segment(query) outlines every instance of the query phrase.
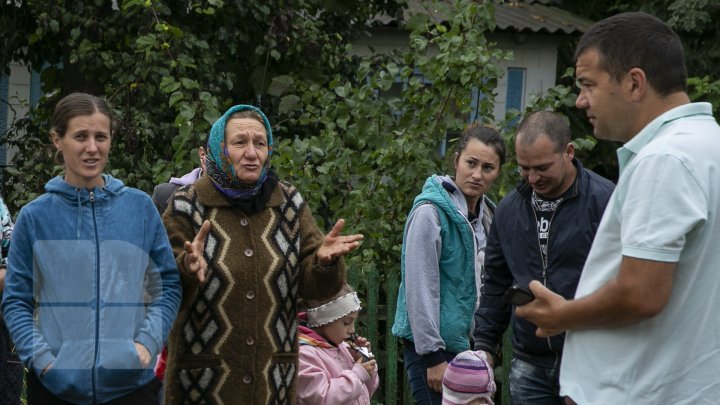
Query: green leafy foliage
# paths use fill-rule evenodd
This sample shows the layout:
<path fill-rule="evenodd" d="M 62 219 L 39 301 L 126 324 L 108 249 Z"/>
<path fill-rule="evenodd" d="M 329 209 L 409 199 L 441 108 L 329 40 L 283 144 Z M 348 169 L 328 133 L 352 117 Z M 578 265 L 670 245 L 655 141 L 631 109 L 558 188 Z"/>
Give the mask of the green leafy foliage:
<path fill-rule="evenodd" d="M 408 50 L 388 55 L 378 55 L 358 61 L 354 76 L 335 75 L 327 85 L 295 79 L 279 78 L 271 87 L 284 101 L 291 97 L 295 110 L 284 125 L 294 128 L 309 128 L 308 136 L 282 140 L 273 159 L 275 167 L 287 178 L 291 178 L 314 207 L 319 220 L 326 228 L 339 218 L 345 218 L 353 231 L 364 233 L 363 254 L 349 257 L 349 266 L 365 274 L 380 268 L 381 278 L 399 269 L 399 254 L 405 219 L 413 200 L 430 174 L 452 172 L 437 149 L 466 125 L 471 106 L 471 89 L 476 88 L 492 100 L 492 91 L 500 73 L 496 63 L 509 55 L 488 43 L 482 33 L 494 25 L 491 12 L 471 1 L 458 1 L 451 3 L 432 3 L 433 7 L 442 8 L 446 15 L 460 16 L 444 24 L 432 21 L 425 15 L 412 16 L 409 21 L 410 37 Z M 492 101 L 480 106 L 479 115 L 492 122 Z"/>
<path fill-rule="evenodd" d="M 172 175 L 186 172 L 196 165 L 196 147 L 203 142 L 211 124 L 230 104 L 259 103 L 271 118 L 278 143 L 271 163 L 277 172 L 300 189 L 325 230 L 339 218 L 347 219 L 347 232 L 366 234 L 362 252 L 348 257 L 350 267 L 363 274 L 378 270 L 382 278 L 399 270 L 399 254 L 406 215 L 426 178 L 435 173 L 453 173 L 452 158 L 446 159 L 438 153 L 443 144 L 451 153 L 455 139 L 467 122 L 473 89 L 482 95 L 477 115 L 489 124 L 495 124 L 493 91 L 502 72 L 496 63 L 511 56 L 488 42 L 483 33 L 494 27 L 492 4 L 464 0 L 424 3 L 450 18 L 444 22 L 432 20 L 427 13 L 411 16 L 405 24 L 409 34 L 408 46 L 393 53 L 358 57 L 349 52 L 349 38 L 379 10 L 393 15 L 397 4 L 384 2 L 327 6 L 325 2 L 300 1 L 291 8 L 259 2 L 199 1 L 181 8 L 159 1 L 120 1 L 120 10 L 81 3 L 48 8 L 44 2 L 26 0 L 20 8 L 2 9 L 37 27 L 31 40 L 17 37 L 3 53 L 5 60 L 21 60 L 43 72 L 45 94 L 30 117 L 14 128 L 9 140 L 18 151 L 13 174 L 4 177 L 4 189 L 15 209 L 39 194 L 50 175 L 59 173 L 47 141 L 50 109 L 62 95 L 79 89 L 107 96 L 123 124 L 115 137 L 108 171 L 128 184 L 148 191 Z M 491 197 L 497 200 L 513 187 L 518 178 L 511 163 L 503 172 Z M 507 140 L 511 141 L 513 116 L 498 124 Z M 550 97 L 560 100 L 567 98 L 567 88 Z M 59 21 L 56 27 L 43 21 Z"/>
<path fill-rule="evenodd" d="M 350 52 L 349 41 L 379 11 L 393 15 L 400 5 L 390 1 L 334 3 L 305 0 L 286 7 L 284 3 L 207 1 L 189 2 L 183 7 L 161 0 L 119 1 L 119 11 L 111 8 L 110 2 L 54 4 L 29 0 L 18 6 L 4 6 L 1 17 L 18 21 L 0 30 L 12 38 L 2 52 L 3 60 L 20 60 L 43 72 L 44 95 L 30 116 L 11 130 L 8 139 L 17 152 L 15 165 L 3 179 L 8 201 L 15 209 L 39 194 L 50 175 L 60 173 L 47 141 L 51 107 L 65 93 L 81 90 L 104 95 L 115 109 L 122 124 L 114 139 L 108 171 L 130 185 L 150 192 L 155 184 L 195 167 L 197 146 L 202 144 L 211 125 L 228 106 L 239 103 L 259 104 L 271 118 L 278 143 L 271 163 L 282 178 L 297 184 L 324 229 L 328 229 L 339 217 L 347 220 L 347 231 L 366 234 L 362 253 L 349 257 L 350 266 L 365 274 L 379 268 L 381 277 L 399 270 L 399 252 L 406 215 L 426 178 L 433 173 L 453 173 L 452 152 L 445 158 L 438 152 L 444 144 L 450 152 L 471 111 L 473 90 L 481 94 L 477 117 L 501 130 L 512 150 L 513 127 L 519 113 L 512 113 L 498 121 L 492 116 L 494 101 L 493 91 L 502 72 L 496 63 L 511 56 L 487 41 L 483 34 L 494 27 L 492 4 L 467 0 L 423 2 L 425 7 L 450 18 L 443 22 L 432 19 L 429 12 L 411 16 L 404 27 L 409 33 L 408 46 L 391 53 L 357 57 Z M 574 101 L 570 87 L 560 85 L 532 102 L 528 109 L 571 105 Z M 491 196 L 496 201 L 516 184 L 517 178 L 512 154 Z M 578 140 L 578 149 L 591 149 L 594 144 L 590 138 Z M 33 27 L 27 38 L 12 35 L 11 30 L 26 31 Z"/>
<path fill-rule="evenodd" d="M 57 172 L 50 153 L 39 153 L 38 148 L 44 150 L 50 128 L 49 113 L 59 98 L 73 91 L 83 91 L 105 96 L 116 111 L 121 125 L 113 140 L 109 171 L 130 185 L 149 191 L 156 184 L 167 180 L 171 174 L 184 173 L 197 165 L 196 149 L 204 140 L 211 124 L 230 105 L 241 103 L 260 104 L 275 121 L 282 121 L 283 115 L 276 112 L 280 108 L 287 114 L 295 108 L 297 96 L 292 95 L 281 101 L 266 92 L 274 77 L 292 73 L 301 78 L 322 83 L 337 71 L 348 39 L 378 12 L 393 14 L 398 7 L 397 1 L 341 2 L 328 7 L 323 0 L 303 0 L 287 4 L 283 1 L 228 2 L 221 0 L 182 2 L 159 0 L 77 1 L 25 0 L 0 3 L 0 66 L 7 67 L 10 61 L 21 62 L 42 73 L 43 96 L 31 112 L 31 118 L 21 122 L 7 134 L 7 141 L 17 153 L 11 173 L 22 173 L 26 176 L 4 176 L 3 190 L 11 190 L 8 199 L 15 210 L 39 194 L 50 173 Z"/>
<path fill-rule="evenodd" d="M 348 44 L 378 12 L 395 16 L 403 1 L 380 0 L 365 2 L 313 0 L 289 2 L 201 0 L 181 3 L 164 0 L 118 0 L 119 10 L 112 9 L 111 2 L 24 0 L 21 6 L 1 5 L 0 19 L 0 67 L 12 60 L 24 62 L 42 73 L 44 95 L 28 117 L 18 122 L 6 136 L 17 157 L 3 180 L 3 192 L 13 211 L 41 193 L 43 184 L 62 169 L 53 162 L 48 139 L 50 111 L 60 97 L 75 90 L 104 95 L 114 107 L 122 125 L 114 138 L 108 171 L 129 185 L 150 192 L 154 185 L 196 167 L 196 153 L 213 123 L 228 106 L 240 103 L 259 105 L 272 120 L 276 143 L 271 164 L 280 176 L 298 186 L 324 230 L 340 218 L 347 219 L 346 233 L 364 233 L 363 248 L 346 258 L 357 289 L 364 292 L 369 283 L 381 283 L 399 274 L 401 243 L 406 216 L 425 179 L 434 173 L 453 173 L 453 148 L 472 108 L 471 95 L 475 92 L 478 119 L 501 130 L 511 152 L 490 197 L 497 201 L 513 188 L 518 179 L 513 153 L 513 131 L 521 112 L 511 112 L 505 117 L 493 117 L 494 90 L 502 73 L 497 63 L 512 56 L 486 40 L 484 33 L 495 27 L 493 3 L 464 0 L 422 2 L 432 13 L 420 13 L 405 20 L 403 28 L 409 33 L 407 45 L 389 54 L 353 55 Z M 571 85 L 561 84 L 532 101 L 527 108 L 569 108 L 575 103 Z M 575 139 L 578 151 L 590 151 L 595 145 L 591 135 Z M 439 14 L 451 17 L 439 22 L 429 16 Z M 444 145 L 448 151 L 446 158 L 439 153 Z"/>

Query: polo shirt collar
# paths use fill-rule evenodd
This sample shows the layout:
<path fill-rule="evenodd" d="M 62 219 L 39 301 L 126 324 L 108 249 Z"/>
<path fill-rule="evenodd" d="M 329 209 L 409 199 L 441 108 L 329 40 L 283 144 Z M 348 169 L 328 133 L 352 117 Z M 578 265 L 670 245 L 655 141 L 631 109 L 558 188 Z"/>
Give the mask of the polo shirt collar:
<path fill-rule="evenodd" d="M 704 102 L 686 104 L 676 107 L 664 113 L 657 117 L 647 125 L 634 137 L 617 150 L 617 154 L 620 174 L 626 166 L 627 166 L 634 156 L 638 154 L 640 150 L 653 140 L 657 135 L 662 126 L 678 119 L 696 115 L 707 115 L 712 116 L 712 107 L 710 103 Z"/>

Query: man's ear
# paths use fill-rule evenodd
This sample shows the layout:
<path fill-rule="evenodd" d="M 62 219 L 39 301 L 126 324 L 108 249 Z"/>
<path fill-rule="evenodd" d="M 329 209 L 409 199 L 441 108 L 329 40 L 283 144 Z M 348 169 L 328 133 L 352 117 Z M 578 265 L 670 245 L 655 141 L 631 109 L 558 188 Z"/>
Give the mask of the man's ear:
<path fill-rule="evenodd" d="M 568 157 L 571 162 L 574 156 L 574 144 L 571 142 L 569 142 L 566 147 L 565 153 Z"/>
<path fill-rule="evenodd" d="M 642 69 L 638 68 L 633 68 L 628 71 L 627 77 L 626 75 L 627 84 L 629 88 L 632 100 L 635 101 L 642 99 L 648 90 L 649 83 L 648 82 L 645 73 Z"/>

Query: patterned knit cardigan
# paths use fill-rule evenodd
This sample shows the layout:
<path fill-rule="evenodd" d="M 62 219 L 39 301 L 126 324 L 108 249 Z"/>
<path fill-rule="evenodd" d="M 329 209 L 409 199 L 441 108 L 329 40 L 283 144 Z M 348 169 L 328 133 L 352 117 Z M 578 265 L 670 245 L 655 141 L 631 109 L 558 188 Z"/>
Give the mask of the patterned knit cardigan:
<path fill-rule="evenodd" d="M 324 237 L 306 204 L 296 189 L 288 183 L 279 182 L 265 208 L 257 214 L 249 216 L 233 206 L 213 185 L 205 175 L 194 186 L 179 188 L 163 218 L 183 279 L 183 302 L 169 339 L 165 391 L 166 404 L 296 404 L 296 377 L 298 366 L 297 316 L 296 305 L 298 298 L 326 299 L 338 292 L 345 279 L 345 268 L 341 260 L 328 268 L 321 268 L 314 256 Z M 192 240 L 205 218 L 213 224 L 207 239 L 204 255 L 208 263 L 206 282 L 200 285 L 194 277 L 185 275 L 183 242 Z"/>

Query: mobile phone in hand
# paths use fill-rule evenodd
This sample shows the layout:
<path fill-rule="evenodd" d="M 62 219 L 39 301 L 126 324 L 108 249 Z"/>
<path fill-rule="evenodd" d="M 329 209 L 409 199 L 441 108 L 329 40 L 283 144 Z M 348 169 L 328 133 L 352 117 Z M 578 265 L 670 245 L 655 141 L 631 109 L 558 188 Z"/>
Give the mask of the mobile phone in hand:
<path fill-rule="evenodd" d="M 506 291 L 502 298 L 503 302 L 508 303 L 515 305 L 524 305 L 534 300 L 535 299 L 534 295 L 528 288 L 518 285 L 513 285 Z"/>

